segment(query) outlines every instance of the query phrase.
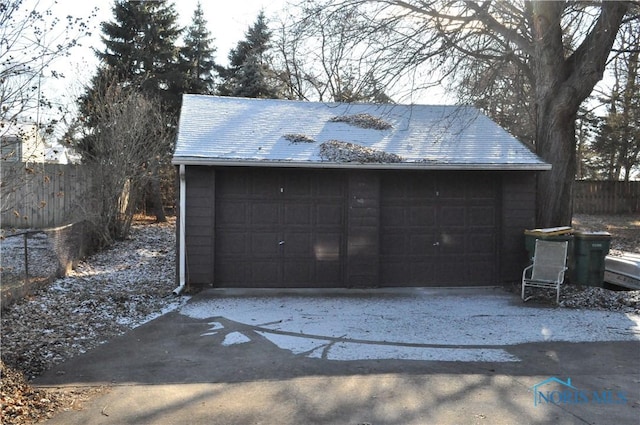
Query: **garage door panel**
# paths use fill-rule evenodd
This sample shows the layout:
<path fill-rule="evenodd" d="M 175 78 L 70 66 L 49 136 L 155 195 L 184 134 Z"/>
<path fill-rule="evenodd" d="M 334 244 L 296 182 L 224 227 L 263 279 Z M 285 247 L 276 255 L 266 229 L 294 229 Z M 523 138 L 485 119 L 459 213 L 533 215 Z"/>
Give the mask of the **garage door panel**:
<path fill-rule="evenodd" d="M 462 179 L 455 177 L 451 177 L 446 179 L 439 179 L 437 188 L 438 198 L 441 199 L 459 199 L 464 200 L 470 183 L 467 179 Z"/>
<path fill-rule="evenodd" d="M 306 232 L 285 232 L 283 240 L 284 246 L 283 244 L 284 253 L 286 258 L 309 258 L 313 256 L 313 250 L 312 235 Z"/>
<path fill-rule="evenodd" d="M 302 281 L 303 283 L 308 282 L 308 278 L 313 272 L 312 268 L 312 264 L 307 261 L 297 261 L 287 260 L 284 264 L 284 273 L 283 278 L 284 286 L 300 286 Z"/>
<path fill-rule="evenodd" d="M 316 206 L 316 222 L 318 226 L 338 227 L 342 227 L 343 221 L 344 211 L 342 205 L 337 205 L 334 203 L 321 203 Z"/>
<path fill-rule="evenodd" d="M 413 253 L 417 256 L 429 255 L 433 255 L 435 248 L 434 244 L 435 242 L 435 238 L 433 234 L 411 234 L 406 236 L 409 241 L 409 252 Z"/>
<path fill-rule="evenodd" d="M 245 287 L 247 283 L 256 286 L 268 286 L 269 283 L 273 282 L 277 282 L 281 280 L 281 271 L 279 265 L 270 260 L 264 261 L 254 260 L 248 265 L 247 269 L 251 271 L 251 275 L 246 279 Z"/>
<path fill-rule="evenodd" d="M 283 207 L 284 209 L 284 225 L 303 225 L 308 226 L 312 224 L 313 210 L 313 206 L 310 204 L 289 204 L 285 203 Z"/>
<path fill-rule="evenodd" d="M 430 276 L 434 274 L 435 270 L 434 271 L 435 264 L 431 261 L 422 261 L 418 262 L 415 262 L 410 265 L 410 277 L 408 283 L 412 286 L 428 286 L 429 282 L 425 280 L 425 276 Z"/>
<path fill-rule="evenodd" d="M 439 258 L 438 263 L 435 267 L 439 282 L 444 285 L 457 285 L 464 286 L 470 282 L 467 275 L 467 268 L 464 260 L 456 257 L 446 257 L 444 258 Z"/>
<path fill-rule="evenodd" d="M 282 186 L 280 182 L 280 174 L 272 170 L 255 170 L 250 175 L 250 192 L 245 194 L 254 199 L 273 199 L 278 196 L 281 196 L 282 192 L 281 190 Z"/>
<path fill-rule="evenodd" d="M 438 222 L 439 226 L 456 226 L 465 227 L 466 206 L 464 204 L 459 206 L 442 206 L 440 209 L 440 216 Z"/>
<path fill-rule="evenodd" d="M 368 222 L 381 232 L 365 232 L 360 235 L 347 229 L 346 186 L 345 173 L 329 171 L 285 170 L 245 170 L 240 173 L 221 171 L 216 176 L 216 257 L 215 262 L 216 284 L 223 286 L 262 286 L 266 287 L 321 286 L 343 286 L 346 270 L 347 235 L 349 235 L 350 252 L 349 264 L 357 264 L 359 247 L 380 246 L 379 263 L 369 265 L 380 269 L 380 283 L 385 286 L 418 286 L 487 284 L 496 273 L 495 255 L 497 240 L 497 179 L 454 174 L 390 172 L 380 173 L 379 210 L 374 195 L 366 198 L 371 204 L 370 217 L 360 209 L 357 219 Z"/>
<path fill-rule="evenodd" d="M 415 261 L 407 263 L 406 261 L 394 261 L 386 264 L 381 271 L 381 282 L 386 285 L 403 286 L 428 286 L 433 285 L 431 281 L 425 278 L 425 276 L 431 276 L 435 274 L 435 262 L 431 261 Z"/>
<path fill-rule="evenodd" d="M 250 234 L 250 248 L 247 252 L 249 258 L 245 259 L 249 262 L 251 258 L 279 256 L 281 249 L 280 238 L 277 232 L 255 232 L 255 231 Z"/>
<path fill-rule="evenodd" d="M 273 226 L 278 225 L 280 219 L 279 204 L 274 202 L 256 202 L 251 204 L 250 209 L 251 207 L 250 227 L 259 226 L 266 226 L 264 225 Z"/>
<path fill-rule="evenodd" d="M 317 277 L 315 282 L 318 287 L 331 287 L 342 286 L 342 268 L 341 263 L 338 259 L 334 261 L 319 261 L 316 263 L 315 276 Z"/>
<path fill-rule="evenodd" d="M 413 176 L 391 177 L 384 176 L 381 183 L 381 280 L 383 285 L 393 286 L 400 285 L 466 285 L 483 283 L 495 275 L 496 223 L 497 182 L 495 178 L 469 174 L 417 173 Z M 472 277 L 472 269 L 478 269 L 483 278 Z M 400 188 L 402 180 L 405 186 Z"/>
<path fill-rule="evenodd" d="M 342 233 L 324 233 L 322 234 L 317 234 L 315 240 L 313 248 L 315 259 L 319 261 L 338 261 L 340 258 L 342 243 Z"/>
<path fill-rule="evenodd" d="M 216 182 L 216 208 L 220 212 L 216 218 L 216 231 L 215 284 L 222 286 L 253 286 L 270 287 L 315 286 L 322 282 L 323 286 L 341 286 L 344 255 L 344 175 L 340 172 L 321 173 L 303 170 L 245 170 L 247 180 L 239 185 L 234 171 L 219 170 Z M 242 193 L 235 193 L 224 186 L 229 184 L 236 190 L 246 190 Z M 319 262 L 328 265 L 327 270 L 318 266 Z"/>
<path fill-rule="evenodd" d="M 299 175 L 297 176 L 286 179 L 282 186 L 283 188 L 283 199 L 288 200 L 294 200 L 294 202 L 303 199 L 311 199 L 315 195 L 312 183 L 314 178 L 310 175 Z"/>
<path fill-rule="evenodd" d="M 437 252 L 438 248 L 435 244 L 436 238 L 433 233 L 416 234 L 406 230 L 398 234 L 384 234 L 381 239 L 380 250 L 382 256 L 388 256 L 385 261 L 394 257 L 407 259 L 412 258 L 421 259 L 427 256 L 434 256 Z"/>
<path fill-rule="evenodd" d="M 466 246 L 465 241 L 467 237 L 466 229 L 461 227 L 456 229 L 442 229 L 442 230 L 438 238 L 439 239 L 438 244 L 439 252 L 444 255 L 458 255 L 466 253 Z"/>
<path fill-rule="evenodd" d="M 216 208 L 216 220 L 221 222 L 228 226 L 235 226 L 244 225 L 247 220 L 247 214 L 248 206 L 246 202 L 228 201 Z"/>
<path fill-rule="evenodd" d="M 409 198 L 415 201 L 422 202 L 432 203 L 436 200 L 439 195 L 432 179 L 422 179 L 414 183 L 409 196 Z"/>
<path fill-rule="evenodd" d="M 411 226 L 431 227 L 435 226 L 436 222 L 436 208 L 433 206 L 416 206 L 408 208 L 409 214 L 409 220 L 407 224 Z"/>

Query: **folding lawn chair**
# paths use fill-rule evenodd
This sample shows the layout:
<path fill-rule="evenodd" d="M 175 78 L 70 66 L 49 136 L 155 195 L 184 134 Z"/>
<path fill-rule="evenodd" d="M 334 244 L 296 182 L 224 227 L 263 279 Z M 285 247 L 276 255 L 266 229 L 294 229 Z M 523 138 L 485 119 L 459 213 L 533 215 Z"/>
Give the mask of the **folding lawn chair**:
<path fill-rule="evenodd" d="M 524 302 L 528 301 L 531 297 L 525 298 L 525 291 L 526 287 L 549 289 L 556 289 L 556 303 L 559 303 L 560 287 L 564 280 L 565 271 L 568 269 L 566 265 L 568 241 L 549 241 L 537 239 L 535 245 L 535 252 L 532 264 L 523 270 L 522 279 L 522 292 L 521 296 Z"/>

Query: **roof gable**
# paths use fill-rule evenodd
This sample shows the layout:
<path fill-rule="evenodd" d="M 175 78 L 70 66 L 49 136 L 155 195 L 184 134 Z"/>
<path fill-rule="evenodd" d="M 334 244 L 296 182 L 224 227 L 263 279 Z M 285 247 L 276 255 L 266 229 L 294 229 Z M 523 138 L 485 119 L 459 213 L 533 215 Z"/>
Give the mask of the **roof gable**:
<path fill-rule="evenodd" d="M 184 95 L 173 162 L 177 164 L 281 165 L 286 166 L 400 168 L 549 169 L 549 165 L 532 153 L 528 148 L 475 108 L 466 106 L 326 103 L 264 99 L 255 99 L 194 95 Z"/>

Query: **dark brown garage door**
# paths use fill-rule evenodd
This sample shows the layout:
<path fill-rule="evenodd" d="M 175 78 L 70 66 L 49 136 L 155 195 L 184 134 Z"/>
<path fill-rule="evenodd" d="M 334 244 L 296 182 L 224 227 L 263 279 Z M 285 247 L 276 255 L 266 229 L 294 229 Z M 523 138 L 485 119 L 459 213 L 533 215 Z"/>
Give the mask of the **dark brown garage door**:
<path fill-rule="evenodd" d="M 381 181 L 381 199 L 380 280 L 382 286 L 467 286 L 495 284 L 496 268 L 496 203 L 497 179 L 487 174 L 449 173 L 405 173 L 401 174 L 391 172 L 383 174 Z"/>
<path fill-rule="evenodd" d="M 220 169 L 216 174 L 215 259 L 215 282 L 216 286 L 237 287 L 336 287 L 342 285 L 344 250 L 344 204 L 345 196 L 344 179 L 341 173 L 321 173 L 303 170 L 245 169 Z"/>

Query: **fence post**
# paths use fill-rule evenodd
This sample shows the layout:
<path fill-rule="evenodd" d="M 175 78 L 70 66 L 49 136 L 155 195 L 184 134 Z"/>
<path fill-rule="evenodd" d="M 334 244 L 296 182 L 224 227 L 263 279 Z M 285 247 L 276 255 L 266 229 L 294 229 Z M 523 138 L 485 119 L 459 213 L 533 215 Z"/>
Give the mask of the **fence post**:
<path fill-rule="evenodd" d="M 28 236 L 28 232 L 24 232 L 24 251 L 25 271 L 25 284 L 28 288 L 29 282 L 29 277 L 28 258 L 28 242 L 27 240 Z"/>

